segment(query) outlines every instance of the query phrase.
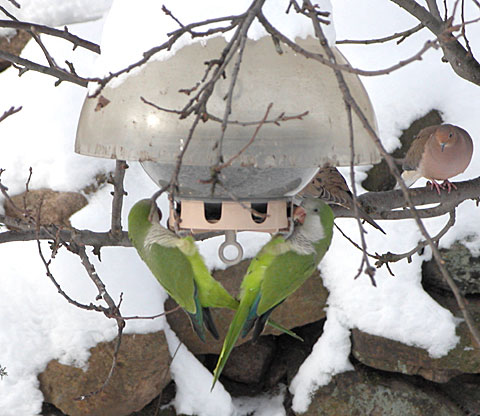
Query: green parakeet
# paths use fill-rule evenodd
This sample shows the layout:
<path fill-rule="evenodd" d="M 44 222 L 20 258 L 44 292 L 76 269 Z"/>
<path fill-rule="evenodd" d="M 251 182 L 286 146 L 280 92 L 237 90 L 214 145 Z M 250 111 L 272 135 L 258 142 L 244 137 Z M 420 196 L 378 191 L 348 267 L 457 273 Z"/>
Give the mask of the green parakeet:
<path fill-rule="evenodd" d="M 219 336 L 208 308 L 215 307 L 237 309 L 239 303 L 210 274 L 191 236 L 180 238 L 174 233 L 160 225 L 160 219 L 159 210 L 152 222 L 148 221 L 152 202 L 147 198 L 136 203 L 130 211 L 128 219 L 128 229 L 129 237 L 140 256 L 160 283 L 171 297 L 185 310 L 190 318 L 193 328 L 200 338 L 205 342 L 205 326 L 217 340 Z"/>
<path fill-rule="evenodd" d="M 272 310 L 300 287 L 313 273 L 329 247 L 333 232 L 333 213 L 329 206 L 320 200 L 306 197 L 300 216 L 303 223 L 296 225 L 291 235 L 285 239 L 282 235 L 275 235 L 259 252 L 251 262 L 241 285 L 240 298 L 240 304 L 228 330 L 218 362 L 214 372 L 214 380 L 212 389 L 218 379 L 240 334 L 244 337 L 254 326 L 253 337 L 254 341 L 260 334 Z"/>

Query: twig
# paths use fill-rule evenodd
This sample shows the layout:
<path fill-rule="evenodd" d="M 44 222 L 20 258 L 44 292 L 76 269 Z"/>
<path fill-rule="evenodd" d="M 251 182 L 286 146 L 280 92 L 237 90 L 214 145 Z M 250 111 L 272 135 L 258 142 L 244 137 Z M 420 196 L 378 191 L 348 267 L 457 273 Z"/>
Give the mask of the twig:
<path fill-rule="evenodd" d="M 121 315 L 119 308 L 121 300 L 117 306 L 107 291 L 104 284 L 97 274 L 93 265 L 89 259 L 84 246 L 73 243 L 66 247 L 70 251 L 78 255 L 88 275 L 97 288 L 99 293 L 96 299 L 98 300 L 103 299 L 107 304 L 109 308 L 104 308 L 103 312 L 108 318 L 112 318 L 116 320 L 118 330 L 117 335 L 117 341 L 115 345 L 111 367 L 109 372 L 104 382 L 99 389 L 77 399 L 78 400 L 84 400 L 100 393 L 107 387 L 114 373 L 117 363 L 119 350 L 121 345 L 123 330 L 125 326 L 125 321 Z"/>
<path fill-rule="evenodd" d="M 128 66 L 103 78 L 91 78 L 90 81 L 100 84 L 92 96 L 93 97 L 98 96 L 103 89 L 111 80 L 131 71 L 136 68 L 141 66 L 146 63 L 156 54 L 163 50 L 170 50 L 174 43 L 182 36 L 186 33 L 191 33 L 192 29 L 200 26 L 223 22 L 225 21 L 238 22 L 245 16 L 241 15 L 228 16 L 205 20 L 205 21 L 189 24 L 178 30 L 167 34 L 170 38 L 160 45 L 152 48 L 144 52 L 142 58 Z M 206 36 L 215 33 L 213 29 L 206 32 L 201 36 Z M 228 30 L 234 28 L 238 23 L 232 24 Z M 218 29 L 216 31 L 222 31 L 224 30 Z"/>
<path fill-rule="evenodd" d="M 74 398 L 75 401 L 81 401 L 86 400 L 104 391 L 111 379 L 113 375 L 117 365 L 118 359 L 118 355 L 120 348 L 122 340 L 124 326 L 118 325 L 118 328 L 115 346 L 111 366 L 109 372 L 102 385 L 96 390 L 84 395 Z"/>
<path fill-rule="evenodd" d="M 16 21 L 17 20 L 15 16 L 10 13 L 9 11 L 2 6 L 0 6 L 0 11 L 6 15 L 8 17 L 14 21 Z"/>
<path fill-rule="evenodd" d="M 426 2 L 432 16 L 439 20 L 441 20 L 441 17 L 440 12 L 437 5 L 437 0 L 426 0 Z"/>
<path fill-rule="evenodd" d="M 465 17 L 464 12 L 465 12 L 464 8 L 465 4 L 464 5 L 464 0 L 462 0 L 461 5 L 461 19 L 462 23 L 461 28 L 461 34 L 465 41 L 465 45 L 469 54 L 473 57 L 473 53 L 470 46 L 470 43 L 466 35 L 466 28 Z"/>
<path fill-rule="evenodd" d="M 409 251 L 405 253 L 400 254 L 396 254 L 389 252 L 385 254 L 380 254 L 376 253 L 374 257 L 377 259 L 376 266 L 378 268 L 385 264 L 399 261 L 406 258 L 411 262 L 411 257 L 415 254 L 419 252 L 427 246 L 429 242 L 423 240 L 418 243 L 416 247 Z M 438 245 L 440 240 L 446 233 L 455 223 L 456 218 L 456 214 L 455 209 L 450 212 L 449 220 L 442 229 L 436 236 L 432 237 L 432 241 Z"/>
<path fill-rule="evenodd" d="M 352 67 L 352 66 L 348 64 L 342 65 L 334 63 L 320 54 L 308 51 L 296 43 L 292 41 L 269 23 L 265 17 L 260 11 L 258 18 L 267 32 L 284 43 L 297 53 L 301 54 L 307 58 L 313 59 L 335 70 L 338 70 L 364 76 L 377 76 L 389 74 L 417 60 L 421 60 L 426 51 L 432 48 L 436 49 L 440 46 L 437 41 L 427 41 L 424 45 L 416 54 L 389 67 L 383 69 L 370 71 Z"/>
<path fill-rule="evenodd" d="M 125 316 L 122 317 L 125 321 L 130 320 L 144 320 L 148 319 L 151 320 L 156 319 L 160 317 L 168 315 L 182 309 L 180 305 L 177 305 L 176 307 L 155 315 L 151 316 L 129 316 L 125 317 Z"/>
<path fill-rule="evenodd" d="M 124 180 L 125 172 L 128 167 L 127 163 L 123 160 L 116 160 L 116 165 L 115 172 L 113 178 L 113 183 L 114 189 L 113 193 L 111 223 L 111 229 L 110 231 L 114 238 L 122 238 L 122 228 L 121 217 L 123 201 L 123 198 L 126 193 L 123 186 Z"/>
<path fill-rule="evenodd" d="M 253 8 L 248 11 L 245 21 L 239 26 L 236 35 L 239 40 L 235 42 L 232 48 L 236 50 L 237 58 L 232 71 L 230 83 L 226 96 L 226 101 L 223 118 L 221 124 L 221 134 L 214 147 L 217 149 L 217 166 L 223 162 L 223 144 L 224 138 L 232 108 L 233 92 L 236 85 L 246 43 L 247 37 L 247 32 L 256 14 Z M 259 3 L 259 8 L 263 7 L 263 3 Z M 212 195 L 213 193 L 213 188 L 212 189 Z M 214 182 L 213 187 L 215 186 Z"/>
<path fill-rule="evenodd" d="M 356 219 L 359 231 L 362 248 L 362 260 L 357 275 L 353 278 L 355 279 L 359 276 L 365 264 L 364 271 L 369 277 L 373 286 L 376 287 L 375 274 L 375 269 L 370 265 L 367 254 L 367 247 L 365 239 L 365 231 L 358 211 L 356 186 L 355 181 L 354 162 L 355 158 L 354 135 L 351 107 L 349 103 L 345 100 L 345 104 L 347 115 L 349 131 L 350 149 L 350 167 L 351 189 L 353 201 L 353 209 Z"/>
<path fill-rule="evenodd" d="M 480 85 L 480 63 L 474 59 L 457 39 L 445 32 L 447 19 L 445 21 L 435 18 L 435 16 L 414 0 L 390 0 L 405 10 L 421 22 L 436 36 L 440 43 L 447 60 L 457 75 L 477 85 Z"/>
<path fill-rule="evenodd" d="M 19 228 L 26 228 L 22 230 L 7 231 L 0 233 L 0 244 L 17 241 L 30 241 L 38 239 L 41 240 L 51 240 L 57 230 L 59 237 L 62 241 L 69 242 L 75 240 L 82 244 L 95 247 L 131 247 L 132 245 L 128 238 L 128 233 L 125 231 L 122 232 L 121 237 L 113 237 L 110 232 L 96 232 L 88 230 L 66 229 L 59 229 L 55 226 L 42 226 L 38 232 L 23 221 L 4 216 L 0 216 L 0 222 L 10 227 Z"/>
<path fill-rule="evenodd" d="M 266 111 L 262 120 L 260 121 L 255 130 L 254 133 L 248 142 L 234 155 L 224 163 L 218 166 L 214 166 L 213 169 L 218 172 L 232 164 L 234 160 L 243 154 L 247 149 L 254 141 L 265 121 L 268 117 L 270 111 L 274 103 L 270 103 L 267 107 Z"/>
<path fill-rule="evenodd" d="M 151 198 L 152 204 L 152 209 L 159 196 L 165 192 L 165 191 L 170 190 L 170 201 L 171 205 L 173 204 L 174 194 L 177 190 L 178 186 L 178 176 L 182 163 L 184 155 L 191 141 L 196 127 L 201 118 L 201 114 L 197 114 L 192 125 L 189 130 L 189 132 L 182 149 L 178 154 L 176 158 L 175 168 L 169 183 L 165 185 L 159 190 L 154 193 Z"/>
<path fill-rule="evenodd" d="M 426 26 L 421 23 L 416 26 L 410 29 L 400 32 L 395 33 L 391 35 L 385 37 L 373 39 L 357 40 L 348 40 L 348 39 L 336 41 L 336 44 L 364 44 L 366 45 L 379 43 L 383 43 L 400 38 L 397 42 L 398 45 L 406 39 L 406 38 L 419 31 Z"/>
<path fill-rule="evenodd" d="M 89 305 L 83 304 L 73 299 L 63 290 L 58 282 L 57 282 L 50 269 L 51 259 L 47 261 L 42 251 L 40 239 L 37 239 L 38 252 L 46 270 L 46 274 L 52 282 L 56 288 L 59 294 L 65 298 L 67 302 L 81 309 L 100 312 L 104 313 L 104 308 L 101 306 L 95 305 L 91 303 Z"/>
<path fill-rule="evenodd" d="M 21 106 L 16 108 L 12 106 L 10 109 L 5 111 L 0 117 L 0 122 L 4 121 L 5 119 L 14 114 L 20 111 L 23 107 Z"/>
<path fill-rule="evenodd" d="M 9 2 L 17 8 L 20 9 L 21 7 L 19 3 L 14 0 L 8 0 Z"/>
<path fill-rule="evenodd" d="M 81 77 L 77 75 L 74 75 L 62 69 L 55 68 L 42 65 L 36 63 L 27 59 L 22 58 L 13 54 L 0 50 L 0 58 L 5 60 L 22 66 L 20 74 L 21 75 L 27 70 L 34 70 L 34 71 L 53 76 L 58 80 L 56 85 L 58 85 L 58 82 L 67 81 L 79 85 L 83 87 L 87 87 L 89 80 Z"/>
<path fill-rule="evenodd" d="M 28 22 L 25 22 L 11 19 L 13 20 L 0 20 L 0 27 L 9 28 L 20 30 L 24 30 L 28 32 L 34 31 L 38 33 L 43 33 L 52 36 L 64 39 L 74 44 L 73 48 L 81 47 L 96 53 L 100 55 L 100 47 L 99 45 L 79 37 L 69 32 L 67 27 L 65 25 L 64 30 L 55 29 L 51 27 Z"/>
<path fill-rule="evenodd" d="M 185 118 L 194 113 L 202 113 L 202 116 L 206 111 L 206 105 L 214 89 L 215 83 L 223 76 L 228 65 L 237 52 L 237 48 L 240 47 L 240 42 L 243 34 L 245 34 L 256 16 L 261 12 L 261 8 L 266 0 L 255 0 L 247 11 L 244 18 L 237 28 L 232 38 L 223 50 L 217 66 L 211 75 L 209 80 L 201 87 L 198 90 L 187 103 L 182 110 L 182 114 L 181 118 Z"/>
<path fill-rule="evenodd" d="M 277 117 L 270 119 L 254 121 L 228 120 L 227 123 L 233 125 L 237 125 L 245 127 L 261 124 L 274 124 L 280 127 L 280 123 L 292 120 L 301 120 L 309 114 L 309 110 L 307 110 L 299 114 L 288 116 L 283 112 L 278 115 Z M 140 97 L 142 102 L 153 107 L 158 110 L 179 115 L 183 114 L 181 110 L 177 110 L 165 108 L 158 105 L 148 100 L 144 96 Z M 207 121 L 214 121 L 222 124 L 222 119 L 208 112 L 205 112 L 204 115 Z"/>
<path fill-rule="evenodd" d="M 335 228 L 341 233 L 344 238 L 348 240 L 351 244 L 359 250 L 365 253 L 367 253 L 365 254 L 371 258 L 376 259 L 378 258 L 374 255 L 365 250 L 357 243 L 352 239 L 335 223 L 334 224 Z"/>

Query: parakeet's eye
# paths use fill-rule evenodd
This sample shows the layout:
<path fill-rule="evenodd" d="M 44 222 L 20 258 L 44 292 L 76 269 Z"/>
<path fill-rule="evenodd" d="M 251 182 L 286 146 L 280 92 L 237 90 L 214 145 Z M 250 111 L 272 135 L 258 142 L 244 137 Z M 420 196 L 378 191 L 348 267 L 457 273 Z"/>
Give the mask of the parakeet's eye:
<path fill-rule="evenodd" d="M 315 208 L 314 211 L 316 213 L 319 211 L 318 208 Z"/>

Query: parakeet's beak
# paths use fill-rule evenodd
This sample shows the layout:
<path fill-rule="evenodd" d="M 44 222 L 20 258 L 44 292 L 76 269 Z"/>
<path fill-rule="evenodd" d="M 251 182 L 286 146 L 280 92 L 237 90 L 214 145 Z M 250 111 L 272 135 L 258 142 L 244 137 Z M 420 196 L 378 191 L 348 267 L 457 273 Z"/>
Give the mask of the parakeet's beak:
<path fill-rule="evenodd" d="M 445 141 L 444 143 L 441 143 L 441 152 L 443 152 L 446 145 Z"/>
<path fill-rule="evenodd" d="M 300 206 L 296 206 L 293 212 L 293 217 L 294 223 L 298 223 L 303 224 L 305 220 L 306 214 L 306 212 L 304 208 Z"/>

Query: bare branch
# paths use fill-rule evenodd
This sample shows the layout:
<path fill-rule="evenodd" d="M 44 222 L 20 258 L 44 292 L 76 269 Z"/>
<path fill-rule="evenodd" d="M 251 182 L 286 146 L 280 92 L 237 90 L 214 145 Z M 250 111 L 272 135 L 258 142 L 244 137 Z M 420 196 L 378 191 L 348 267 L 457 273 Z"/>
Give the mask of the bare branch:
<path fill-rule="evenodd" d="M 42 226 L 38 233 L 33 228 L 16 231 L 8 231 L 0 233 L 0 244 L 16 241 L 30 241 L 38 239 L 41 240 L 51 240 L 53 235 L 57 232 L 62 241 L 71 242 L 74 240 L 82 243 L 82 244 L 100 248 L 101 247 L 131 247 L 132 245 L 128 238 L 128 232 L 122 231 L 121 236 L 112 236 L 110 232 L 96 232 L 88 230 L 66 229 L 60 229 L 56 226 Z M 0 216 L 0 223 L 19 228 L 26 223 L 21 224 L 20 221 L 14 220 L 4 216 Z"/>
<path fill-rule="evenodd" d="M 266 120 L 273 105 L 273 103 L 270 103 L 267 108 L 267 109 L 263 118 L 257 126 L 252 136 L 248 142 L 234 155 L 228 160 L 220 165 L 214 167 L 215 171 L 219 172 L 220 171 L 226 167 L 230 166 L 236 158 L 237 158 L 246 151 L 249 146 L 253 143 L 258 133 Z"/>
<path fill-rule="evenodd" d="M 436 35 L 440 43 L 446 58 L 457 75 L 477 85 L 480 85 L 480 64 L 468 51 L 464 46 L 450 34 L 447 31 L 450 19 L 443 21 L 437 18 L 425 8 L 413 0 L 390 0 L 408 12 L 419 20 L 423 24 L 434 34 Z"/>
<path fill-rule="evenodd" d="M 240 22 L 244 15 L 236 15 L 234 16 L 228 16 L 212 19 L 208 19 L 204 21 L 190 24 L 178 30 L 168 34 L 169 38 L 167 41 L 160 45 L 152 48 L 144 52 L 142 58 L 136 62 L 114 73 L 110 73 L 107 77 L 101 78 L 93 78 L 89 81 L 97 82 L 99 86 L 93 95 L 94 98 L 99 95 L 102 90 L 111 80 L 131 71 L 132 70 L 146 63 L 156 54 L 163 50 L 170 50 L 174 43 L 182 36 L 186 33 L 191 33 L 192 29 L 200 26 L 227 21 L 231 21 L 232 25 L 227 30 L 234 28 Z M 206 36 L 215 32 L 208 31 L 201 35 Z M 223 31 L 219 29 L 218 31 Z"/>
<path fill-rule="evenodd" d="M 74 398 L 74 400 L 79 401 L 86 400 L 100 393 L 105 390 L 111 379 L 113 375 L 117 365 L 118 359 L 118 355 L 121 345 L 124 326 L 118 325 L 117 330 L 116 344 L 115 345 L 111 366 L 109 372 L 102 385 L 98 389 L 80 397 Z"/>
<path fill-rule="evenodd" d="M 243 126 L 244 127 L 252 126 L 260 124 L 274 124 L 280 126 L 280 123 L 292 120 L 303 120 L 303 118 L 309 114 L 309 110 L 307 110 L 299 114 L 288 116 L 283 112 L 276 117 L 271 119 L 254 121 L 228 120 L 227 124 Z M 182 115 L 182 111 L 180 110 L 169 109 L 159 106 L 143 97 L 140 97 L 141 101 L 148 105 L 153 107 L 158 110 L 179 115 Z M 204 115 L 207 121 L 214 121 L 222 124 L 222 118 L 219 117 L 208 112 L 204 113 Z"/>
<path fill-rule="evenodd" d="M 102 299 L 107 303 L 108 308 L 104 308 L 103 312 L 108 318 L 112 318 L 116 320 L 118 332 L 117 335 L 117 341 L 114 350 L 112 362 L 110 370 L 105 380 L 98 390 L 94 391 L 77 399 L 79 400 L 84 400 L 96 395 L 104 390 L 110 381 L 114 373 L 117 363 L 119 350 L 121 345 L 123 330 L 125 326 L 125 321 L 121 315 L 119 308 L 120 307 L 121 299 L 117 306 L 106 289 L 104 284 L 98 275 L 93 265 L 89 259 L 84 246 L 76 244 L 71 244 L 66 248 L 70 251 L 78 255 L 88 275 L 97 288 L 98 292 L 97 300 Z"/>
<path fill-rule="evenodd" d="M 122 236 L 122 230 L 121 217 L 123 201 L 123 196 L 126 195 L 123 184 L 125 172 L 128 167 L 127 163 L 122 160 L 116 160 L 116 165 L 115 172 L 113 178 L 114 192 L 113 190 L 113 194 L 111 222 L 111 232 L 114 238 L 118 237 L 121 238 Z"/>
<path fill-rule="evenodd" d="M 355 158 L 354 135 L 352 115 L 351 107 L 345 100 L 345 104 L 347 115 L 349 131 L 350 151 L 350 165 L 351 185 L 351 189 L 353 201 L 353 209 L 355 217 L 357 221 L 362 247 L 362 261 L 357 274 L 354 278 L 355 279 L 359 276 L 365 264 L 365 272 L 369 277 L 373 286 L 376 287 L 376 282 L 374 277 L 375 273 L 375 269 L 369 263 L 367 252 L 367 247 L 365 239 L 365 231 L 359 213 L 357 202 L 357 194 L 355 180 L 354 162 Z"/>
<path fill-rule="evenodd" d="M 57 282 L 50 269 L 51 259 L 47 261 L 44 255 L 41 247 L 41 243 L 39 239 L 37 239 L 38 252 L 46 270 L 46 274 L 52 282 L 56 288 L 59 294 L 65 298 L 69 303 L 81 309 L 95 311 L 104 313 L 104 308 L 100 306 L 90 303 L 89 305 L 83 304 L 73 299 L 63 290 L 58 282 Z"/>
<path fill-rule="evenodd" d="M 9 2 L 17 8 L 20 9 L 21 7 L 19 3 L 14 0 L 8 0 Z"/>
<path fill-rule="evenodd" d="M 377 268 L 380 268 L 382 265 L 390 263 L 399 261 L 406 258 L 411 262 L 411 258 L 414 254 L 418 253 L 428 245 L 428 241 L 423 240 L 418 243 L 416 247 L 409 251 L 405 253 L 401 254 L 396 254 L 389 252 L 385 254 L 381 254 L 376 253 L 375 258 L 378 260 L 375 264 Z M 432 237 L 432 240 L 437 246 L 441 238 L 445 235 L 448 230 L 454 226 L 456 218 L 455 208 L 454 210 L 450 211 L 450 216 L 448 221 L 442 229 L 436 236 Z"/>
<path fill-rule="evenodd" d="M 357 40 L 340 40 L 336 41 L 336 44 L 364 44 L 366 45 L 379 43 L 383 43 L 394 40 L 400 38 L 397 42 L 398 45 L 406 39 L 406 38 L 419 31 L 426 26 L 421 23 L 416 26 L 410 29 L 400 32 L 395 33 L 391 35 L 385 37 L 373 39 Z"/>
<path fill-rule="evenodd" d="M 44 74 L 51 75 L 59 80 L 56 82 L 67 81 L 79 85 L 86 88 L 88 84 L 88 80 L 77 75 L 74 75 L 62 69 L 54 68 L 41 65 L 27 59 L 22 58 L 10 53 L 0 50 L 0 58 L 5 60 L 22 66 L 20 73 L 21 76 L 25 71 L 29 70 L 33 70 Z"/>
<path fill-rule="evenodd" d="M 0 122 L 1 122 L 10 116 L 22 110 L 22 106 L 16 108 L 12 106 L 10 109 L 5 111 L 0 117 Z"/>
<path fill-rule="evenodd" d="M 292 41 L 269 23 L 265 17 L 260 11 L 258 18 L 267 32 L 288 46 L 296 52 L 304 56 L 315 60 L 333 69 L 365 76 L 376 76 L 389 74 L 394 71 L 404 67 L 414 61 L 421 60 L 426 51 L 432 48 L 437 49 L 439 46 L 437 41 L 427 41 L 421 49 L 414 55 L 396 64 L 384 69 L 370 71 L 352 67 L 350 64 L 341 65 L 341 64 L 334 63 L 320 54 L 308 51 L 296 43 Z"/>
<path fill-rule="evenodd" d="M 13 20 L 0 20 L 0 27 L 6 28 L 10 28 L 18 30 L 24 30 L 30 33 L 34 31 L 37 33 L 43 33 L 52 36 L 65 39 L 73 44 L 73 50 L 77 47 L 81 47 L 96 53 L 100 55 L 100 47 L 99 45 L 79 37 L 70 33 L 65 25 L 64 30 L 55 29 L 51 27 L 28 22 L 25 22 L 12 19 Z"/>
<path fill-rule="evenodd" d="M 426 2 L 430 11 L 430 12 L 436 19 L 441 20 L 441 17 L 440 12 L 437 5 L 437 0 L 426 0 Z"/>

